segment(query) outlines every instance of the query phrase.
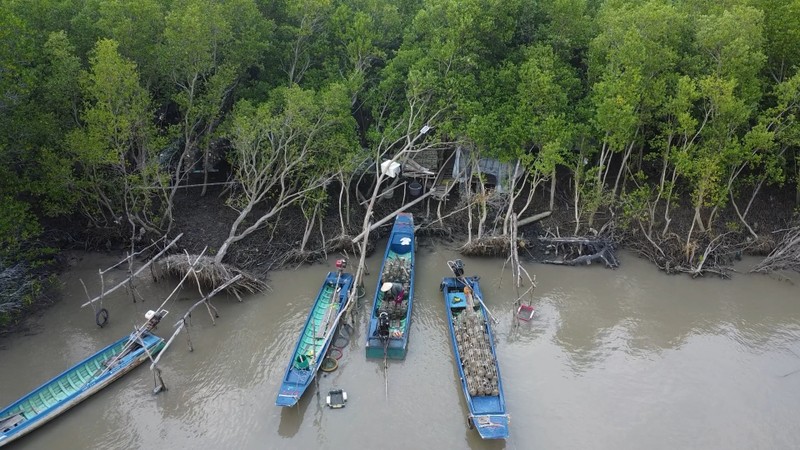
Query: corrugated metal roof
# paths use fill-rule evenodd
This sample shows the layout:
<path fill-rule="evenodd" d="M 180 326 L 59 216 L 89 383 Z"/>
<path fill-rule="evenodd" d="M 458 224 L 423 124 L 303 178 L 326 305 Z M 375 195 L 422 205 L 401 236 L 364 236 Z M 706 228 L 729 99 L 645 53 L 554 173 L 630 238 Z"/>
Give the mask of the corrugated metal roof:
<path fill-rule="evenodd" d="M 481 173 L 492 175 L 496 180 L 496 188 L 498 192 L 504 192 L 505 181 L 511 174 L 514 170 L 516 164 L 502 162 L 496 159 L 490 158 L 480 158 L 478 161 L 478 168 Z M 460 182 L 465 182 L 474 170 L 472 167 L 468 167 L 469 163 L 469 150 L 459 147 L 456 151 L 456 160 L 453 169 L 453 178 Z M 521 168 L 514 173 L 515 178 L 519 178 L 524 172 Z M 457 176 L 462 173 L 467 174 L 461 177 Z"/>

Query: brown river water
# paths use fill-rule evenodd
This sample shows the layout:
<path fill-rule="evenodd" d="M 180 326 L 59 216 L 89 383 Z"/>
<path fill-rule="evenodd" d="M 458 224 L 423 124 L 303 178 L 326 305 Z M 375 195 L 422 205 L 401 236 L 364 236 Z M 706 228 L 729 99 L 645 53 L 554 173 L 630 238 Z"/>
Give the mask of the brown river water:
<path fill-rule="evenodd" d="M 364 359 L 364 332 L 382 250 L 367 261 L 373 274 L 365 279 L 366 293 L 352 319 L 356 329 L 342 356 L 338 371 L 318 378 L 318 390 L 312 386 L 296 408 L 274 407 L 277 390 L 300 329 L 327 270 L 333 270 L 334 255 L 324 264 L 270 273 L 271 291 L 239 301 L 228 297 L 215 298 L 221 315 L 214 326 L 204 308 L 195 310 L 190 331 L 194 352 L 189 352 L 185 335 L 179 337 L 160 362 L 168 391 L 153 396 L 154 378 L 145 364 L 52 422 L 9 446 L 16 449 L 621 449 L 800 449 L 800 277 L 791 282 L 741 273 L 728 280 L 668 276 L 629 254 L 621 254 L 622 267 L 614 272 L 597 266 L 575 268 L 530 264 L 525 266 L 537 279 L 534 303 L 538 313 L 530 323 L 515 319 L 515 291 L 501 259 L 465 259 L 467 275 L 481 274 L 485 303 L 500 321 L 494 328 L 507 405 L 512 421 L 508 441 L 483 441 L 465 425 L 467 412 L 453 361 L 439 286 L 441 277 L 450 275 L 445 261 L 458 257 L 450 248 L 431 246 L 418 249 L 415 300 L 407 360 L 388 364 L 388 397 L 383 362 Z M 137 280 L 137 293 L 147 300 L 134 303 L 123 289 L 103 300 L 112 317 L 104 329 L 97 328 L 91 308 L 79 308 L 86 299 L 81 278 L 93 295 L 99 291 L 98 269 L 112 265 L 116 257 L 85 253 L 62 278 L 64 298 L 32 321 L 31 332 L 0 339 L 0 404 L 7 405 L 76 362 L 131 331 L 174 288 L 168 283 L 152 284 L 148 278 Z M 199 296 L 188 288 L 166 307 L 171 311 L 156 331 L 165 338 L 172 334 L 172 325 Z M 346 389 L 350 401 L 344 409 L 332 410 L 324 406 L 325 393 L 334 388 Z M 124 270 L 107 275 L 106 286 L 125 278 Z M 756 261 L 746 259 L 739 268 L 743 273 Z"/>

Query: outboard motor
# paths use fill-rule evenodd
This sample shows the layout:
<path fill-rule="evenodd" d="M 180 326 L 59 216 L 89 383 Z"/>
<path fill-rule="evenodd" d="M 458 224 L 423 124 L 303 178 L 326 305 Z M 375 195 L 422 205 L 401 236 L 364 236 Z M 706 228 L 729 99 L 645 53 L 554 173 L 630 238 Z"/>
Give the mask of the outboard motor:
<path fill-rule="evenodd" d="M 462 260 L 461 259 L 457 259 L 454 261 L 447 262 L 453 272 L 455 277 L 458 278 L 462 277 L 464 274 L 464 264 Z"/>
<path fill-rule="evenodd" d="M 144 315 L 148 322 L 147 322 L 144 327 L 147 332 L 155 328 L 162 319 L 168 314 L 167 310 L 160 309 L 158 312 L 152 310 L 146 311 L 148 312 Z"/>
<path fill-rule="evenodd" d="M 389 316 L 387 312 L 383 311 L 379 315 L 379 320 L 377 332 L 378 332 L 378 336 L 382 339 L 388 339 L 389 336 L 390 322 Z"/>

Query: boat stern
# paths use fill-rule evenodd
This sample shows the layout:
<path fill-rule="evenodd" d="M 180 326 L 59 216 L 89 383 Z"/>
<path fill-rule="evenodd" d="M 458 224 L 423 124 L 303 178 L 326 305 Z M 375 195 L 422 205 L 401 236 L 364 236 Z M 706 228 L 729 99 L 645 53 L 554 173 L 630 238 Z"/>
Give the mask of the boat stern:
<path fill-rule="evenodd" d="M 276 406 L 286 407 L 290 407 L 295 406 L 298 402 L 300 398 L 303 393 L 300 386 L 284 383 L 281 387 L 278 394 L 275 402 Z"/>
<path fill-rule="evenodd" d="M 405 359 L 407 351 L 407 339 L 390 339 L 387 347 L 386 348 L 386 358 L 394 360 L 401 360 Z M 378 338 L 371 338 L 367 340 L 366 351 L 366 357 L 369 359 L 384 359 L 384 345 L 382 340 Z"/>
<path fill-rule="evenodd" d="M 482 439 L 506 439 L 509 434 L 509 428 L 510 418 L 506 413 L 502 415 L 483 415 L 471 416 L 469 419 L 471 427 L 472 426 L 477 430 Z"/>

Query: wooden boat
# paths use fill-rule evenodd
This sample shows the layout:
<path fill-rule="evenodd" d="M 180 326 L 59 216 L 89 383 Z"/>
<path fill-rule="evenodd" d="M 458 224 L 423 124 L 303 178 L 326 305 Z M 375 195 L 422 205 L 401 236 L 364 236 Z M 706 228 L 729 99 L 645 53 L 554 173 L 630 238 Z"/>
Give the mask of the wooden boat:
<path fill-rule="evenodd" d="M 389 239 L 381 268 L 381 277 L 376 288 L 369 324 L 366 347 L 366 357 L 373 358 L 405 359 L 407 351 L 414 290 L 414 263 L 415 243 L 413 214 L 401 213 L 396 218 Z M 401 283 L 404 288 L 403 301 L 398 303 L 387 301 L 385 293 L 380 289 L 384 283 Z"/>
<path fill-rule="evenodd" d="M 341 265 L 339 272 L 329 272 L 319 292 L 306 321 L 284 375 L 276 400 L 276 406 L 294 406 L 312 382 L 320 367 L 333 339 L 334 333 L 347 302 L 353 282 L 353 275 L 341 272 L 345 265 L 339 260 L 337 266 Z"/>
<path fill-rule="evenodd" d="M 164 340 L 145 331 L 134 333 L 119 340 L 84 360 L 26 395 L 0 412 L 0 447 L 17 439 L 38 428 L 105 387 L 160 351 L 165 345 Z"/>
<path fill-rule="evenodd" d="M 462 387 L 469 410 L 467 421 L 470 428 L 476 428 L 483 439 L 504 439 L 508 437 L 509 418 L 505 406 L 503 388 L 489 319 L 490 315 L 482 301 L 482 294 L 477 277 L 459 277 L 444 277 L 441 286 L 448 316 L 450 336 Z"/>

